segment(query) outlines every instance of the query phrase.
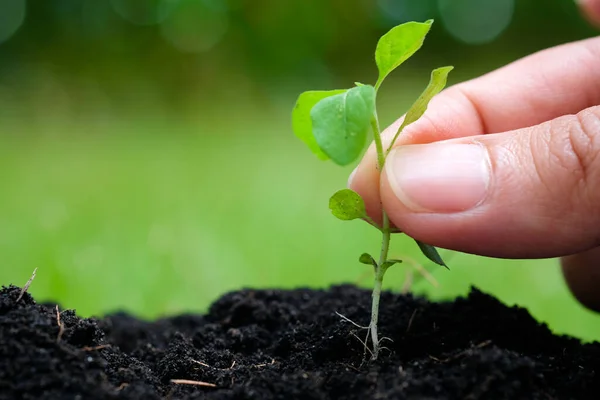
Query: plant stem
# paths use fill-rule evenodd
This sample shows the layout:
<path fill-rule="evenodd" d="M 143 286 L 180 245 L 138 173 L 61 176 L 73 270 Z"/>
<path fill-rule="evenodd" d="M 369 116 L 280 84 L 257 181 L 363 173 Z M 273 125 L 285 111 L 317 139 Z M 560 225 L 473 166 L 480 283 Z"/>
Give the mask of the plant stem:
<path fill-rule="evenodd" d="M 375 277 L 374 286 L 372 294 L 372 300 L 371 319 L 369 327 L 373 345 L 372 360 L 376 360 L 380 350 L 380 342 L 378 332 L 378 326 L 379 306 L 383 279 L 387 268 L 382 265 L 387 261 L 391 234 L 389 217 L 382 207 L 382 226 L 381 231 L 383 236 L 379 260 L 378 264 L 375 269 Z M 381 174 L 385 164 L 385 154 L 383 148 L 377 115 L 376 112 L 371 120 L 372 128 L 376 145 L 378 160 L 378 167 Z"/>
<path fill-rule="evenodd" d="M 380 349 L 379 342 L 380 344 L 378 333 L 378 327 L 379 305 L 383 280 L 385 269 L 380 266 L 376 268 L 374 284 L 372 295 L 372 302 L 371 319 L 369 327 L 370 329 L 372 344 L 373 342 L 372 360 L 376 360 Z"/>
<path fill-rule="evenodd" d="M 378 160 L 378 167 L 381 174 L 385 163 L 385 153 L 384 153 L 382 141 L 379 126 L 379 124 L 376 112 L 371 119 L 371 126 L 373 131 L 375 144 L 376 144 L 376 148 Z"/>

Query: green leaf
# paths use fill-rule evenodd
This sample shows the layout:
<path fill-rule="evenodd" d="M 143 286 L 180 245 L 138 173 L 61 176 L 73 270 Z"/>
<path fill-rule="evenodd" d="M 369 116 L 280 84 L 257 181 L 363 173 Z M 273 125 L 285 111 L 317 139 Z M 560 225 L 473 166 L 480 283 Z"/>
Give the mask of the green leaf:
<path fill-rule="evenodd" d="M 324 98 L 317 103 L 310 112 L 313 134 L 320 149 L 336 163 L 343 166 L 355 161 L 364 149 L 375 107 L 375 91 L 372 85 L 365 85 L 352 88 L 343 93 Z"/>
<path fill-rule="evenodd" d="M 386 269 L 396 264 L 401 263 L 402 263 L 402 260 L 396 259 L 390 259 L 392 260 L 388 260 L 382 264 L 382 268 Z"/>
<path fill-rule="evenodd" d="M 373 257 L 369 254 L 367 253 L 363 253 L 359 258 L 359 262 L 360 262 L 367 265 L 371 265 L 375 268 L 377 268 L 377 263 Z"/>
<path fill-rule="evenodd" d="M 435 247 L 424 243 L 417 240 L 415 240 L 421 251 L 427 258 L 437 264 L 445 267 L 449 269 L 447 265 L 446 265 Z"/>
<path fill-rule="evenodd" d="M 431 99 L 441 91 L 446 85 L 448 76 L 453 67 L 451 66 L 444 67 L 438 68 L 432 71 L 429 83 L 425 90 L 420 95 L 407 112 L 403 121 L 390 144 L 389 148 L 390 150 L 404 128 L 408 125 L 418 120 L 425 112 Z"/>
<path fill-rule="evenodd" d="M 425 38 L 431 27 L 433 20 L 428 20 L 424 23 L 414 22 L 408 22 L 397 26 L 393 28 L 379 39 L 376 49 L 375 55 L 375 59 L 379 72 L 379 78 L 374 88 L 379 88 L 379 87 L 387 75 L 418 51 L 423 44 Z"/>
<path fill-rule="evenodd" d="M 333 215 L 339 219 L 344 220 L 351 220 L 360 218 L 364 218 L 367 216 L 364 202 L 359 194 L 349 189 L 342 189 L 337 192 L 330 198 L 329 207 Z"/>
<path fill-rule="evenodd" d="M 308 91 L 301 94 L 297 100 L 292 113 L 292 127 L 295 134 L 298 138 L 302 140 L 317 157 L 323 160 L 327 160 L 329 157 L 322 151 L 314 138 L 310 113 L 311 109 L 321 100 L 328 97 L 345 92 L 345 90 L 332 90 L 330 91 Z"/>

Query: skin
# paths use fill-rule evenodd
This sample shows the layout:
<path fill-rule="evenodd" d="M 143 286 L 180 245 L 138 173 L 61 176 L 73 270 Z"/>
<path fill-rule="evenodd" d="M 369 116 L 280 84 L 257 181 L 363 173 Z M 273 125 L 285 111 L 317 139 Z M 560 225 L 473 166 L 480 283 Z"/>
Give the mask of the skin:
<path fill-rule="evenodd" d="M 434 98 L 423 118 L 407 127 L 396 143 L 381 174 L 377 169 L 376 151 L 373 144 L 349 179 L 349 186 L 364 198 L 370 217 L 377 222 L 381 221 L 381 208 L 385 209 L 392 224 L 412 237 L 438 247 L 487 256 L 506 258 L 539 258 L 560 257 L 564 277 L 574 296 L 589 308 L 600 312 L 600 36 L 541 51 L 479 78 L 450 87 Z M 600 29 L 600 0 L 583 0 L 578 3 L 585 18 Z M 402 118 L 383 132 L 384 142 L 391 140 Z"/>

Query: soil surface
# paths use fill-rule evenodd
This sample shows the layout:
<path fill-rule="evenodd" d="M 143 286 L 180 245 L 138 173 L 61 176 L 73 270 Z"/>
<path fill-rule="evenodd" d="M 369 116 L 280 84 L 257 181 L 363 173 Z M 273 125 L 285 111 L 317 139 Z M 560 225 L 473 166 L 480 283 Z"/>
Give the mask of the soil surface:
<path fill-rule="evenodd" d="M 286 399 L 529 399 L 600 399 L 600 344 L 581 344 L 577 339 L 555 336 L 544 326 L 537 323 L 525 309 L 507 307 L 492 297 L 474 289 L 468 297 L 445 303 L 431 303 L 423 299 L 389 293 L 383 293 L 380 332 L 392 339 L 385 342 L 386 349 L 376 363 L 364 362 L 363 330 L 340 318 L 337 312 L 360 324 L 369 320 L 370 292 L 351 286 L 339 286 L 326 290 L 246 290 L 227 294 L 214 303 L 206 315 L 183 315 L 147 323 L 122 313 L 99 319 L 78 318 L 73 311 L 58 309 L 55 305 L 37 304 L 27 292 L 17 301 L 22 289 L 12 286 L 0 290 L 0 399 Z"/>

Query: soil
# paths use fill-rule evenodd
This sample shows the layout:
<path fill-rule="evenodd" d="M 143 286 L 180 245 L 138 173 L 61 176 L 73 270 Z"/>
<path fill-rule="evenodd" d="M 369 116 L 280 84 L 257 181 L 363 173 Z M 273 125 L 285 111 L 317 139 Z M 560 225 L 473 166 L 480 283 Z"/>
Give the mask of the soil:
<path fill-rule="evenodd" d="M 598 399 L 600 391 L 600 344 L 583 344 L 574 338 L 556 336 L 533 319 L 526 310 L 505 305 L 474 288 L 468 297 L 445 303 L 431 303 L 424 299 L 383 292 L 380 331 L 392 339 L 385 342 L 386 348 L 377 362 L 364 362 L 363 330 L 340 318 L 337 312 L 356 322 L 365 323 L 369 320 L 370 292 L 351 286 L 338 286 L 325 290 L 245 290 L 226 294 L 212 305 L 206 315 L 184 315 L 147 322 L 125 314 L 116 314 L 97 319 L 80 318 L 71 310 L 63 310 L 52 304 L 37 304 L 27 292 L 17 301 L 22 289 L 10 285 L 0 290 L 0 399 L 347 399 Z"/>

